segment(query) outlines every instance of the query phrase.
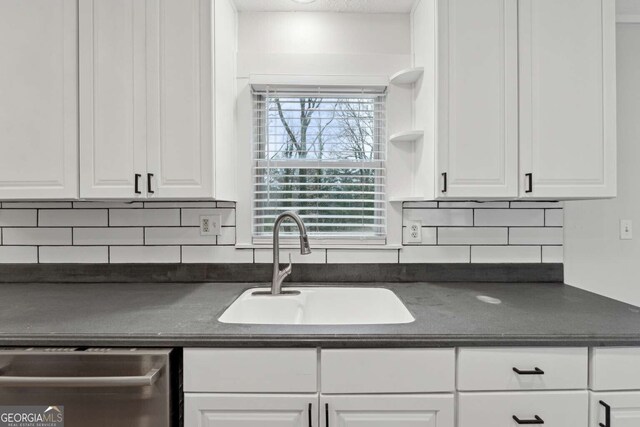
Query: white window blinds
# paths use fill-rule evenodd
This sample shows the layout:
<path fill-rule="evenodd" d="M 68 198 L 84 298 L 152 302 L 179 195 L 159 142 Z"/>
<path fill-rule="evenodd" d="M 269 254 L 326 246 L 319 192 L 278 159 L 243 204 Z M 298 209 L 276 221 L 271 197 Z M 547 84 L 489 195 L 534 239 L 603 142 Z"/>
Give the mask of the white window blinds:
<path fill-rule="evenodd" d="M 254 110 L 253 231 L 254 241 L 263 241 L 270 236 L 275 218 L 285 210 L 294 210 L 300 213 L 313 240 L 328 240 L 332 242 L 362 240 L 384 243 L 386 232 L 385 178 L 386 134 L 385 93 L 378 91 L 373 93 L 365 90 L 332 91 L 315 88 L 311 89 L 254 91 Z M 294 225 L 285 222 L 282 233 L 297 233 Z"/>

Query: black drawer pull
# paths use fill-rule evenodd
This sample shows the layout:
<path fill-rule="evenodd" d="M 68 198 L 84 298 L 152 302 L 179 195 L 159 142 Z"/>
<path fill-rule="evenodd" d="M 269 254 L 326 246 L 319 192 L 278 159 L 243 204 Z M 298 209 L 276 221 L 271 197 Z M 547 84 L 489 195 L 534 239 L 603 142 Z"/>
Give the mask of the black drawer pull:
<path fill-rule="evenodd" d="M 327 402 L 325 405 L 325 421 L 326 427 L 328 427 L 330 426 L 329 415 L 329 405 Z"/>
<path fill-rule="evenodd" d="M 141 174 L 135 174 L 135 178 L 134 189 L 135 194 L 141 194 L 141 192 L 139 188 L 139 181 L 141 177 Z"/>
<path fill-rule="evenodd" d="M 516 421 L 517 424 L 521 425 L 525 425 L 544 424 L 544 420 L 537 415 L 535 415 L 533 420 L 522 420 L 518 418 L 515 414 L 512 418 Z"/>
<path fill-rule="evenodd" d="M 605 423 L 599 423 L 599 427 L 611 427 L 611 408 L 608 404 L 601 400 L 600 399 L 599 404 L 602 405 L 605 409 Z"/>
<path fill-rule="evenodd" d="M 155 174 L 149 173 L 147 175 L 147 191 L 149 194 L 153 194 L 155 193 L 152 189 L 152 180 Z"/>
<path fill-rule="evenodd" d="M 521 370 L 515 367 L 512 367 L 513 371 L 519 375 L 544 375 L 544 371 L 537 367 L 534 368 L 534 370 Z"/>
<path fill-rule="evenodd" d="M 525 193 L 532 193 L 533 191 L 533 175 L 532 173 L 528 173 L 524 175 L 527 183 L 527 187 L 525 191 Z"/>
<path fill-rule="evenodd" d="M 311 427 L 312 427 L 312 403 L 309 403 L 308 406 L 308 426 Z"/>

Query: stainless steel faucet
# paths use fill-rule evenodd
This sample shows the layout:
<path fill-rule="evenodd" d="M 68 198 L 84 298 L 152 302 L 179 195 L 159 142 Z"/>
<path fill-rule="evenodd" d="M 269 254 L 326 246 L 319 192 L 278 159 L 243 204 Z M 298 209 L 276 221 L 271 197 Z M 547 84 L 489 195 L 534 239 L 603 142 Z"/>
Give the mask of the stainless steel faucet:
<path fill-rule="evenodd" d="M 291 258 L 291 254 L 289 254 L 289 265 L 280 271 L 279 264 L 279 253 L 280 249 L 279 244 L 279 232 L 282 221 L 283 223 L 287 218 L 291 219 L 296 223 L 299 230 L 300 237 L 300 253 L 303 255 L 307 255 L 311 253 L 306 228 L 301 218 L 296 212 L 290 211 L 286 211 L 279 215 L 274 223 L 273 234 L 273 272 L 271 294 L 274 295 L 282 295 L 282 283 L 287 276 L 291 274 L 292 269 Z"/>

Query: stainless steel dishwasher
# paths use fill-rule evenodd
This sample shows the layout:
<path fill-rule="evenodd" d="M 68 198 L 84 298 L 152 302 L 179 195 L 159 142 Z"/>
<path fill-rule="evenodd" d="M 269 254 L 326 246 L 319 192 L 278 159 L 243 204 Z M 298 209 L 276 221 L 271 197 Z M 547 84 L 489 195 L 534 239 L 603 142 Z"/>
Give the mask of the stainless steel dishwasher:
<path fill-rule="evenodd" d="M 9 348 L 0 350 L 0 426 L 2 422 L 3 411 L 10 414 L 4 416 L 20 417 L 20 413 L 32 411 L 54 412 L 65 421 L 61 424 L 65 427 L 176 427 L 180 424 L 179 385 L 179 364 L 172 355 L 172 349 L 69 348 L 39 348 L 19 349 Z"/>

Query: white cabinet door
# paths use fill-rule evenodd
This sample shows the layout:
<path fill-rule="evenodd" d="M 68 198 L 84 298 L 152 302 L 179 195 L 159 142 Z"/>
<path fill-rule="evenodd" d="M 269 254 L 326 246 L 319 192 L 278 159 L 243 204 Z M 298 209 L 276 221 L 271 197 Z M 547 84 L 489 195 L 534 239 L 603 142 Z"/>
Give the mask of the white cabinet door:
<path fill-rule="evenodd" d="M 148 0 L 147 5 L 147 61 L 149 82 L 148 103 L 148 173 L 152 174 L 149 197 L 174 198 L 212 198 L 213 175 L 212 110 L 211 103 L 212 83 L 211 41 L 212 27 L 211 0 Z"/>
<path fill-rule="evenodd" d="M 318 420 L 318 414 L 317 410 L 318 394 L 300 395 L 272 394 L 222 394 L 186 393 L 184 404 L 184 427 L 308 427 L 317 426 Z"/>
<path fill-rule="evenodd" d="M 78 117 L 77 96 L 78 92 L 77 51 L 78 29 L 76 0 L 52 0 L 42 1 L 4 0 L 0 3 L 0 199 L 73 199 L 78 197 L 77 151 L 78 147 Z"/>
<path fill-rule="evenodd" d="M 602 426 L 609 427 L 636 427 L 640 425 L 640 391 L 635 392 L 590 392 L 590 404 L 591 406 L 589 427 L 598 427 Z"/>
<path fill-rule="evenodd" d="M 321 395 L 320 416 L 320 426 L 348 427 L 454 427 L 454 398 L 451 394 L 413 395 Z"/>
<path fill-rule="evenodd" d="M 437 198 L 513 198 L 518 196 L 518 147 L 517 0 L 441 0 L 438 4 L 438 127 L 437 150 L 439 185 L 435 193 Z"/>
<path fill-rule="evenodd" d="M 537 198 L 583 198 L 616 196 L 615 31 L 615 0 L 519 0 L 520 78 L 520 128 L 521 196 Z"/>
<path fill-rule="evenodd" d="M 80 144 L 81 198 L 135 198 L 144 196 L 146 173 L 146 91 L 145 48 L 145 12 L 144 3 L 136 0 L 80 0 Z M 138 189 L 136 194 L 136 180 Z"/>

